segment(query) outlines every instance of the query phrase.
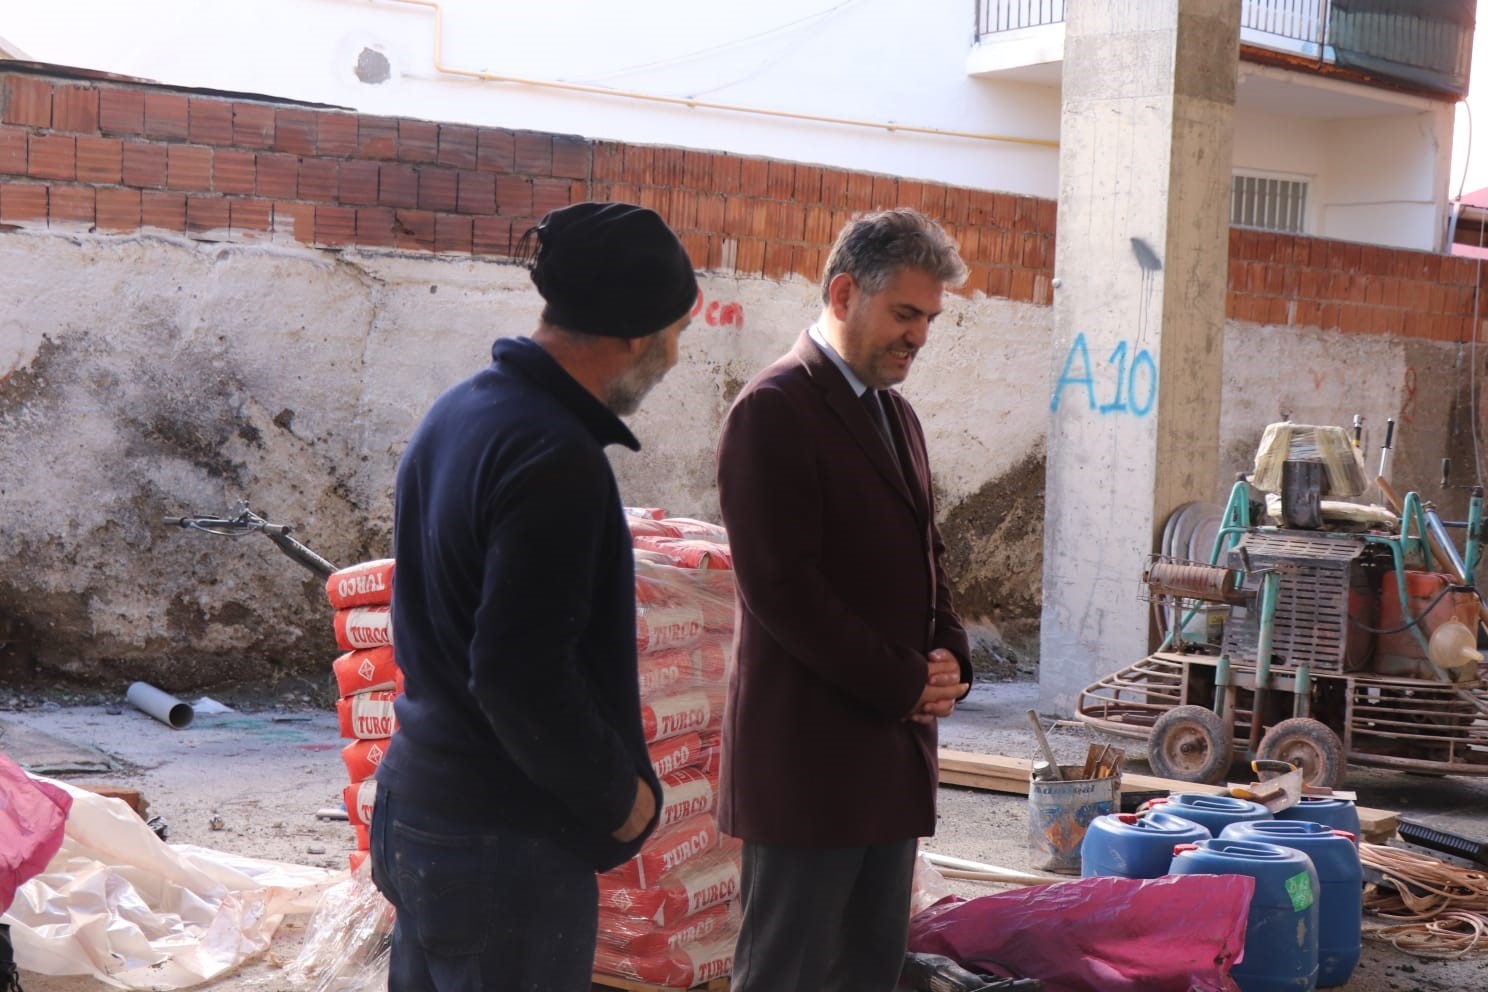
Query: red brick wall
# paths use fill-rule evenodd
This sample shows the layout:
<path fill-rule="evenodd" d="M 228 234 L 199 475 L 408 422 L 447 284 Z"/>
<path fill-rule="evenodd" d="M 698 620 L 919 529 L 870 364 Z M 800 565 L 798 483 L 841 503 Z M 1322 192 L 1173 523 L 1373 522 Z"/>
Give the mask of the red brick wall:
<path fill-rule="evenodd" d="M 515 239 L 550 208 L 585 199 L 626 199 L 656 208 L 681 233 L 699 269 L 775 278 L 793 271 L 814 279 L 835 233 L 853 212 L 903 203 L 939 218 L 959 241 L 972 272 L 966 289 L 1047 305 L 1052 277 L 1054 204 L 1045 200 L 736 155 L 590 141 L 571 136 L 377 117 L 97 80 L 74 80 L 0 72 L 0 223 L 126 233 L 150 227 L 208 240 L 277 240 L 330 248 L 350 246 L 489 255 L 509 255 Z"/>
<path fill-rule="evenodd" d="M 771 279 L 794 273 L 814 280 L 835 233 L 854 212 L 895 205 L 913 206 L 938 219 L 957 240 L 971 269 L 966 291 L 1045 305 L 1051 303 L 1055 215 L 1053 201 L 832 168 L 701 151 L 591 141 L 572 136 L 371 116 L 93 79 L 80 80 L 0 70 L 0 224 L 120 233 L 156 228 L 206 240 L 291 242 L 331 249 L 350 246 L 500 256 L 548 209 L 584 199 L 625 199 L 655 208 L 680 232 L 698 269 Z M 1231 232 L 1227 317 L 1264 323 L 1443 340 L 1471 337 L 1477 264 L 1448 256 L 1236 229 Z"/>
<path fill-rule="evenodd" d="M 793 272 L 815 280 L 836 233 L 855 212 L 908 205 L 938 219 L 958 243 L 971 271 L 965 290 L 1045 304 L 1050 302 L 1055 204 L 1051 201 L 811 165 L 696 151 L 598 142 L 594 147 L 591 195 L 598 199 L 627 200 L 651 207 L 666 217 L 681 234 L 699 268 L 775 279 Z"/>
<path fill-rule="evenodd" d="M 1312 327 L 1352 334 L 1383 334 L 1442 341 L 1465 341 L 1473 338 L 1480 267 L 1476 259 L 1237 228 L 1230 232 L 1227 317 L 1275 325 Z"/>

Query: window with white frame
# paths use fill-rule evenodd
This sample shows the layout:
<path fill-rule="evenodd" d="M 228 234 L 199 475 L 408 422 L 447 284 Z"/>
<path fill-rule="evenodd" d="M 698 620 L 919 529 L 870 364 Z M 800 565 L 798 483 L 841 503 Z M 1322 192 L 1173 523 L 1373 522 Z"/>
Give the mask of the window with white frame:
<path fill-rule="evenodd" d="M 1305 233 L 1307 198 L 1309 183 L 1306 179 L 1273 174 L 1236 172 L 1232 177 L 1231 196 L 1231 224 L 1290 233 Z"/>

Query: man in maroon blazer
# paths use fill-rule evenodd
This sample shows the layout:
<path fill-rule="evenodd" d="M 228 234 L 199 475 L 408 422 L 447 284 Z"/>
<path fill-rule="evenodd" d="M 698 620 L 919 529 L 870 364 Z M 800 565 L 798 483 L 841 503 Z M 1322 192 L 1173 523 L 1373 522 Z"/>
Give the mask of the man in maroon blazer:
<path fill-rule="evenodd" d="M 734 963 L 733 992 L 890 992 L 896 984 L 907 940 L 909 901 L 917 839 L 934 833 L 937 778 L 937 718 L 949 715 L 972 681 L 967 638 L 947 591 L 924 435 L 912 408 L 897 392 L 942 308 L 943 290 L 964 280 L 966 268 L 943 229 L 915 211 L 901 209 L 860 217 L 842 230 L 825 266 L 821 316 L 788 353 L 748 383 L 728 412 L 718 450 L 718 486 L 740 590 L 736 650 L 725 715 L 720 820 L 723 830 L 743 839 L 742 922 Z"/>

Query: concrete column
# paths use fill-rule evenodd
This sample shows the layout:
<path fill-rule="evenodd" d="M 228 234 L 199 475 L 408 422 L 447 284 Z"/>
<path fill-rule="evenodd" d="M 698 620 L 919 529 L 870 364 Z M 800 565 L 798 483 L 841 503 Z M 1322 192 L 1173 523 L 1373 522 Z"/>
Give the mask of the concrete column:
<path fill-rule="evenodd" d="M 1085 685 L 1148 654 L 1150 607 L 1139 599 L 1144 558 L 1159 547 L 1162 527 L 1173 508 L 1189 500 L 1219 500 L 1217 476 L 1233 112 L 1236 89 L 1240 4 L 1234 0 L 1068 0 L 1064 62 L 1054 321 L 1046 490 L 1040 680 L 1042 708 L 1069 715 Z"/>

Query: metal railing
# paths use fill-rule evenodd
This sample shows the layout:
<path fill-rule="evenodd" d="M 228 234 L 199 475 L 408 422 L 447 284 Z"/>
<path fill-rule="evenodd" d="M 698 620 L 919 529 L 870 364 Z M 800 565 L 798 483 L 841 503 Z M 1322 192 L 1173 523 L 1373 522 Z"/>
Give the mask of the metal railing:
<path fill-rule="evenodd" d="M 1244 0 L 1241 16 L 1241 28 L 1307 43 L 1319 44 L 1323 43 L 1329 5 L 1328 0 Z M 1060 23 L 1065 19 L 1065 0 L 977 0 L 978 37 L 1024 28 Z"/>
<path fill-rule="evenodd" d="M 1065 20 L 1065 0 L 977 0 L 977 39 L 988 35 L 1017 29 L 1061 23 Z"/>
<path fill-rule="evenodd" d="M 1246 43 L 1354 68 L 1376 77 L 1460 95 L 1466 94 L 1474 28 L 1475 0 L 1243 0 L 1241 11 L 1242 40 Z M 977 41 L 1013 30 L 1063 23 L 1065 16 L 1064 0 L 976 0 Z"/>
<path fill-rule="evenodd" d="M 1241 29 L 1315 46 L 1318 51 L 1325 42 L 1329 5 L 1325 0 L 1245 0 L 1241 10 Z"/>

